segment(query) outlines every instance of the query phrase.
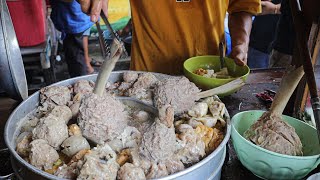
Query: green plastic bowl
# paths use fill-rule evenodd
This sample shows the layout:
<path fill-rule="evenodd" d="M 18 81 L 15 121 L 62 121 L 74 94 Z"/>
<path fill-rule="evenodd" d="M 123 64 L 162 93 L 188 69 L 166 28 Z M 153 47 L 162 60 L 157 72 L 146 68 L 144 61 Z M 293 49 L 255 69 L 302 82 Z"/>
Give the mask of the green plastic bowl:
<path fill-rule="evenodd" d="M 187 78 L 194 83 L 200 88 L 204 90 L 211 89 L 220 86 L 229 82 L 233 80 L 238 77 L 240 77 L 244 80 L 246 80 L 248 75 L 249 75 L 250 70 L 248 66 L 247 65 L 243 66 L 239 66 L 235 64 L 234 60 L 230 58 L 224 58 L 225 60 L 225 65 L 227 68 L 229 73 L 233 78 L 224 79 L 216 78 L 209 78 L 198 75 L 192 72 L 200 68 L 207 69 L 214 69 L 214 71 L 219 71 L 220 69 L 220 60 L 219 56 L 215 56 L 209 55 L 207 56 L 198 56 L 187 59 L 184 63 L 184 73 Z M 233 89 L 223 94 L 219 94 L 219 96 L 224 96 L 229 95 L 235 92 L 240 89 Z"/>
<path fill-rule="evenodd" d="M 258 177 L 266 179 L 300 179 L 304 177 L 314 169 L 317 167 L 320 162 L 320 148 L 316 129 L 309 125 L 297 119 L 284 115 L 282 116 L 284 120 L 294 127 L 302 142 L 304 156 L 292 156 L 280 154 L 262 148 L 245 139 L 242 135 L 256 120 L 258 120 L 265 111 L 253 110 L 255 111 L 246 111 L 236 114 L 231 121 L 232 127 L 231 134 L 233 145 L 240 161 L 244 166 Z"/>

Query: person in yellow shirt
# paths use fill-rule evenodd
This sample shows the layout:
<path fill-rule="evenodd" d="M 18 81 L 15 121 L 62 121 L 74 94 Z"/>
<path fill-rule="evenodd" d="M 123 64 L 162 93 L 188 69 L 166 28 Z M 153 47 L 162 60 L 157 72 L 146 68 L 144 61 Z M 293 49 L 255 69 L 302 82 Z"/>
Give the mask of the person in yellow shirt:
<path fill-rule="evenodd" d="M 229 13 L 229 26 L 232 42 L 232 49 L 231 56 L 239 66 L 246 64 L 248 47 L 252 21 L 252 16 L 261 12 L 261 4 L 260 0 L 164 0 L 160 1 L 150 0 L 130 0 L 133 29 L 133 34 L 131 56 L 131 69 L 136 70 L 157 72 L 169 74 L 182 74 L 183 62 L 190 57 L 201 55 L 217 55 L 219 42 L 224 41 L 224 19 L 227 12 Z M 108 0 L 79 0 L 83 11 L 91 16 L 91 21 L 97 21 L 102 5 L 104 5 L 103 11 L 106 11 L 106 5 Z"/>

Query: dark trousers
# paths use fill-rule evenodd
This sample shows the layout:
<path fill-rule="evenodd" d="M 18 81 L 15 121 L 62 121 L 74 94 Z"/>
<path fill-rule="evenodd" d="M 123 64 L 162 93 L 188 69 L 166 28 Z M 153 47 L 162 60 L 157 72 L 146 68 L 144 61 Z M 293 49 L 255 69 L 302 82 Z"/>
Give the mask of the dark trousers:
<path fill-rule="evenodd" d="M 87 73 L 87 67 L 85 61 L 84 54 L 83 41 L 83 37 L 82 33 L 78 33 L 80 34 L 67 34 L 64 40 L 63 41 L 63 45 L 65 54 L 65 58 L 68 66 L 68 70 L 71 77 L 81 76 L 82 75 L 86 75 Z"/>

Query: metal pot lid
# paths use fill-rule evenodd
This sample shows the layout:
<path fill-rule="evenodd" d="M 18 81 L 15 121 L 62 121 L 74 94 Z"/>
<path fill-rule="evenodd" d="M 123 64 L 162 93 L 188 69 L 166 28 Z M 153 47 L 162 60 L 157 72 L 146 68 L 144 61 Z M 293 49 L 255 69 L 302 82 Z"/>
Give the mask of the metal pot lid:
<path fill-rule="evenodd" d="M 14 29 L 8 8 L 5 0 L 0 0 L 0 60 L 0 82 L 2 87 L 11 98 L 18 100 L 25 100 L 28 96 L 28 90 L 25 72 L 22 58 L 20 50 Z"/>

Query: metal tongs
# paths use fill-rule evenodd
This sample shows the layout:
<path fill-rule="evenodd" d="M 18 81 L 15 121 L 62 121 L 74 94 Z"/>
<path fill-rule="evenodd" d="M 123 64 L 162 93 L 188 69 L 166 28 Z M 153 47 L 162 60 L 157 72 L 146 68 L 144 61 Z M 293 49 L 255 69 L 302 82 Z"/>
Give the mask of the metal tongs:
<path fill-rule="evenodd" d="M 293 22 L 296 33 L 298 47 L 300 56 L 303 62 L 303 66 L 309 88 L 311 98 L 311 102 L 315 120 L 317 129 L 319 142 L 320 142 L 320 99 L 318 95 L 316 82 L 314 72 L 313 66 L 312 64 L 310 51 L 308 45 L 308 34 L 305 30 L 306 24 L 306 22 L 303 17 L 303 13 L 300 6 L 300 2 L 298 0 L 296 1 L 290 1 L 291 11 L 292 9 Z M 314 47 L 319 49 L 319 44 Z M 315 58 L 317 57 L 312 57 Z"/>
<path fill-rule="evenodd" d="M 111 33 L 114 38 L 117 39 L 121 46 L 122 50 L 122 57 L 125 58 L 129 56 L 128 53 L 125 48 L 120 36 L 119 35 L 112 27 L 108 19 L 104 13 L 105 12 L 101 11 L 100 15 L 102 19 Z M 104 57 L 110 57 L 110 48 L 109 48 L 107 43 L 104 41 L 103 43 L 104 47 L 103 47 L 104 49 L 100 51 Z M 103 34 L 100 27 L 100 25 L 98 22 L 96 23 L 99 35 L 99 39 L 101 45 L 102 44 Z"/>

